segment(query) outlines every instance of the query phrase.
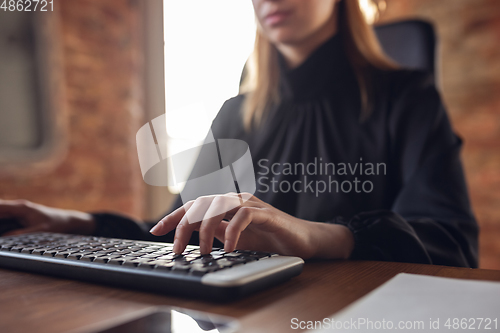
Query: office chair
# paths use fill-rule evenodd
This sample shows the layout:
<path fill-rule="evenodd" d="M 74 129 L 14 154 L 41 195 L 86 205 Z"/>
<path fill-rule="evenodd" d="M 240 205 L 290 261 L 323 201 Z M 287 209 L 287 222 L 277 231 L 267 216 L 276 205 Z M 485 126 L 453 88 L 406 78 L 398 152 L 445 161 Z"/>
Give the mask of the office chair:
<path fill-rule="evenodd" d="M 407 20 L 376 26 L 375 25 L 374 29 L 381 45 L 387 55 L 403 67 L 426 70 L 434 74 L 437 82 L 436 63 L 436 51 L 437 39 L 435 34 L 433 25 L 429 22 L 416 19 L 414 20 Z"/>

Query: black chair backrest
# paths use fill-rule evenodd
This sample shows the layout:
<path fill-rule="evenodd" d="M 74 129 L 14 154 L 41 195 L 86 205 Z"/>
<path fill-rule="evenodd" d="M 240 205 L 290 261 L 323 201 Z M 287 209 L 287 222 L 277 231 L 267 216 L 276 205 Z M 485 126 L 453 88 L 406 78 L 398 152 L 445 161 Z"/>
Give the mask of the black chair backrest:
<path fill-rule="evenodd" d="M 387 55 L 403 67 L 426 70 L 436 74 L 436 37 L 432 23 L 421 20 L 407 20 L 378 26 L 375 26 L 375 31 L 382 47 Z"/>

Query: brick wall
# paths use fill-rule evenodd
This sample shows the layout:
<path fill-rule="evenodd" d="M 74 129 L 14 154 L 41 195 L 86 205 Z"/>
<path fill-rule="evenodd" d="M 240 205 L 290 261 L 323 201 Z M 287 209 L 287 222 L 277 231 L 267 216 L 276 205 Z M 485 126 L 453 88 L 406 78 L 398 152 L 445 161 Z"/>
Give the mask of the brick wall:
<path fill-rule="evenodd" d="M 142 77 L 142 27 L 140 2 L 136 0 L 87 0 L 69 1 L 55 1 L 60 27 L 60 46 L 62 54 L 62 74 L 65 93 L 61 109 L 57 111 L 58 123 L 67 138 L 66 149 L 50 158 L 54 159 L 50 167 L 24 166 L 22 172 L 0 170 L 0 198 L 8 199 L 23 198 L 51 206 L 88 211 L 110 210 L 141 217 L 144 210 L 144 186 L 138 164 L 135 145 L 135 133 L 143 122 Z"/>
<path fill-rule="evenodd" d="M 429 20 L 435 24 L 439 40 L 442 87 L 443 96 L 456 131 L 464 140 L 465 144 L 462 156 L 474 211 L 481 227 L 480 242 L 480 264 L 482 268 L 500 269 L 500 0 L 386 0 L 387 8 L 381 17 L 382 22 L 417 17 Z"/>

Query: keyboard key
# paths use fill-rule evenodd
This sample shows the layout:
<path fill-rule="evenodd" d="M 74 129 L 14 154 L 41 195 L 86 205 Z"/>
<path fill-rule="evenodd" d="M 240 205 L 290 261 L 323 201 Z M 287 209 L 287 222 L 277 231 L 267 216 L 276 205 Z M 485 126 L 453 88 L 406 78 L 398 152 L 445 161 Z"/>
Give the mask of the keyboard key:
<path fill-rule="evenodd" d="M 87 252 L 76 252 L 69 255 L 68 256 L 69 259 L 73 259 L 80 260 L 83 256 L 88 255 L 93 255 L 93 252 L 89 252 L 91 251 Z"/>
<path fill-rule="evenodd" d="M 124 249 L 126 250 L 121 250 L 114 252 L 114 253 L 122 255 L 126 255 L 127 254 L 132 253 L 132 251 L 128 249 Z"/>
<path fill-rule="evenodd" d="M 224 258 L 226 259 L 232 263 L 233 265 L 233 266 L 238 264 L 242 264 L 246 263 L 246 260 L 244 258 L 232 257 L 227 257 L 229 258 Z"/>
<path fill-rule="evenodd" d="M 141 264 L 145 264 L 151 261 L 150 259 L 146 259 L 135 258 L 131 259 L 126 259 L 124 263 L 125 266 L 130 266 L 137 267 L 141 265 Z"/>
<path fill-rule="evenodd" d="M 94 262 L 103 263 L 107 263 L 112 259 L 117 259 L 121 257 L 119 256 L 110 255 L 108 256 L 102 256 L 95 258 Z"/>
<path fill-rule="evenodd" d="M 161 257 L 161 255 L 150 253 L 152 254 L 145 254 L 140 257 L 142 258 L 158 258 L 160 255 Z"/>
<path fill-rule="evenodd" d="M 37 247 L 35 246 L 31 246 L 29 247 L 25 247 L 19 252 L 24 253 L 32 254 L 30 253 Z"/>
<path fill-rule="evenodd" d="M 96 257 L 94 260 L 94 262 L 101 263 L 107 263 L 110 259 L 111 258 L 105 257 Z"/>
<path fill-rule="evenodd" d="M 151 264 L 148 262 L 141 262 L 137 267 L 141 269 L 151 270 L 155 268 L 156 266 L 157 265 Z"/>
<path fill-rule="evenodd" d="M 185 264 L 182 262 L 176 261 L 178 262 L 174 262 L 174 263 L 171 267 L 173 272 L 180 273 L 186 273 L 190 270 L 191 266 L 189 264 Z"/>
<path fill-rule="evenodd" d="M 225 252 L 224 257 L 237 257 L 242 256 L 242 253 L 232 252 L 228 252 L 230 253 L 226 253 Z"/>
<path fill-rule="evenodd" d="M 104 255 L 107 255 L 116 251 L 112 250 L 104 250 L 106 251 L 100 250 L 102 251 L 98 251 L 94 253 L 98 256 Z"/>
<path fill-rule="evenodd" d="M 79 253 L 72 253 L 70 254 L 65 258 L 73 260 L 78 260 L 80 259 L 82 255 Z"/>
<path fill-rule="evenodd" d="M 121 265 L 128 267 L 136 267 L 140 265 L 140 263 L 135 261 L 129 260 L 125 260 L 125 262 Z"/>
<path fill-rule="evenodd" d="M 58 252 L 53 256 L 56 258 L 63 258 L 63 259 L 70 255 L 73 252 Z"/>
<path fill-rule="evenodd" d="M 266 257 L 270 257 L 270 254 L 265 252 L 257 251 L 251 251 L 250 253 L 251 255 L 255 255 L 259 257 L 259 258 Z"/>
<path fill-rule="evenodd" d="M 156 266 L 156 270 L 161 271 L 170 271 L 173 267 L 175 264 L 173 262 L 170 262 L 166 263 L 159 265 Z"/>
<path fill-rule="evenodd" d="M 171 261 L 161 260 L 156 260 L 146 263 L 149 265 L 154 266 L 154 268 L 161 267 L 159 266 L 166 268 L 172 268 L 175 264 L 175 263 Z"/>
<path fill-rule="evenodd" d="M 113 258 L 108 261 L 108 264 L 113 265 L 120 265 L 120 266 L 124 264 L 125 260 L 124 258 Z"/>
<path fill-rule="evenodd" d="M 48 250 L 44 252 L 43 255 L 43 256 L 54 257 L 58 252 L 58 250 Z"/>
<path fill-rule="evenodd" d="M 169 255 L 165 255 L 155 258 L 158 260 L 167 260 L 172 261 L 173 259 L 173 257 Z"/>
<path fill-rule="evenodd" d="M 201 276 L 211 272 L 217 271 L 218 269 L 218 267 L 214 266 L 210 266 L 200 267 L 195 265 L 195 266 L 191 268 L 191 274 L 198 276 Z"/>
<path fill-rule="evenodd" d="M 218 259 L 223 258 L 223 254 L 219 254 L 215 253 L 216 254 L 211 254 L 213 259 L 217 260 Z"/>
<path fill-rule="evenodd" d="M 94 254 L 88 254 L 90 255 L 85 255 L 80 258 L 81 261 L 86 261 L 91 262 L 96 261 L 94 260 L 98 257 Z"/>
<path fill-rule="evenodd" d="M 208 257 L 204 256 L 206 257 L 201 257 L 190 262 L 193 264 L 206 264 L 211 262 L 215 260 L 212 256 Z"/>
<path fill-rule="evenodd" d="M 225 258 L 223 258 L 215 261 L 215 264 L 221 267 L 222 268 L 231 267 L 236 264 L 230 261 Z"/>
<path fill-rule="evenodd" d="M 235 250 L 234 253 L 247 254 L 251 254 L 251 251 L 247 250 Z"/>
<path fill-rule="evenodd" d="M 30 253 L 38 255 L 42 255 L 49 249 L 45 248 L 39 248 L 35 249 Z"/>
<path fill-rule="evenodd" d="M 259 260 L 259 257 L 257 256 L 250 255 L 246 255 L 242 258 L 247 262 L 255 261 Z"/>

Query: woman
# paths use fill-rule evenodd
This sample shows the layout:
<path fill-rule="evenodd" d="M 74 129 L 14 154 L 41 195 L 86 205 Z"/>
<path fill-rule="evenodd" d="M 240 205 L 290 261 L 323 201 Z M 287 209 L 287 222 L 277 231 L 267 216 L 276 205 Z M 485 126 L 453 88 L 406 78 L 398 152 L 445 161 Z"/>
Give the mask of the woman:
<path fill-rule="evenodd" d="M 209 253 L 215 237 L 222 242 L 226 252 L 237 248 L 269 251 L 306 258 L 343 258 L 398 261 L 471 267 L 477 267 L 477 225 L 471 211 L 459 157 L 461 142 L 452 130 L 431 76 L 423 72 L 399 69 L 384 56 L 370 27 L 365 23 L 357 0 L 252 0 L 259 25 L 253 58 L 253 66 L 249 67 L 242 93 L 224 104 L 211 128 L 215 139 L 227 138 L 243 140 L 249 144 L 257 179 L 256 195 L 234 193 L 202 197 L 184 204 L 178 198 L 175 210 L 160 221 L 151 231 L 155 236 L 166 235 L 163 240 L 171 240 L 175 229 L 174 252 L 181 253 L 197 230 L 202 253 Z M 145 234 L 140 225 L 126 218 L 108 214 L 88 214 L 51 209 L 30 203 L 2 202 L 0 210 L 23 218 L 28 231 L 41 230 L 88 233 L 117 237 L 144 238 Z M 196 220 L 187 218 L 195 215 L 209 217 Z M 42 225 L 30 216 L 42 217 Z M 194 170 L 204 163 L 199 159 Z M 226 212 L 223 207 L 234 207 Z"/>

